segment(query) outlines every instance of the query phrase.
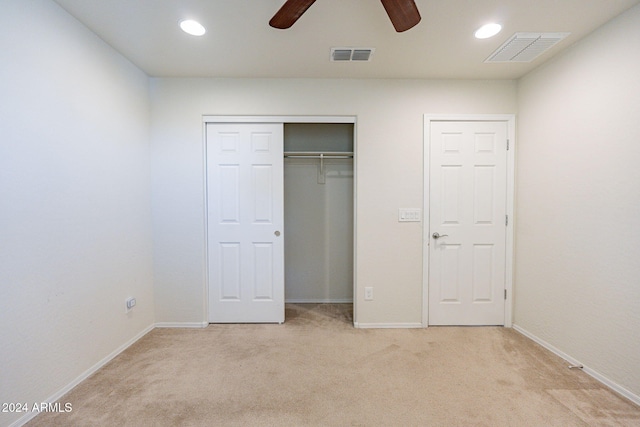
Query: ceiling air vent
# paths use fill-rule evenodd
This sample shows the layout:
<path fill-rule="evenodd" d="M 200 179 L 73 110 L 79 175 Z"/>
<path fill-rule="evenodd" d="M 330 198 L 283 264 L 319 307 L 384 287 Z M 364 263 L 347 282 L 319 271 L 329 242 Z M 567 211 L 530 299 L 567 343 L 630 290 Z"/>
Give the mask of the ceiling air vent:
<path fill-rule="evenodd" d="M 520 33 L 516 33 L 485 60 L 484 62 L 530 62 L 569 35 L 571 33 L 529 33 L 524 32 Z"/>
<path fill-rule="evenodd" d="M 332 62 L 366 62 L 370 61 L 374 50 L 373 48 L 331 48 L 331 58 L 330 58 Z"/>

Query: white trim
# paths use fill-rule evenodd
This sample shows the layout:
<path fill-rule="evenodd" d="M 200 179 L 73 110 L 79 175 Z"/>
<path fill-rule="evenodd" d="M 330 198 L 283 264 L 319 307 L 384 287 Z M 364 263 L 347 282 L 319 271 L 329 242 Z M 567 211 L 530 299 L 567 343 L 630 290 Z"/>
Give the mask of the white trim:
<path fill-rule="evenodd" d="M 202 168 L 203 190 L 204 188 L 202 209 L 203 217 L 203 228 L 204 238 L 202 243 L 203 247 L 204 259 L 202 275 L 203 274 L 203 286 L 202 299 L 203 316 L 202 323 L 204 324 L 208 324 L 209 318 L 209 261 L 208 238 L 209 234 L 208 227 L 208 180 L 207 157 L 207 122 L 203 120 L 202 129 Z"/>
<path fill-rule="evenodd" d="M 43 401 L 43 403 L 54 403 L 61 398 L 75 387 L 100 369 L 156 327 L 152 324 L 139 333 L 122 345 L 88 369 L 71 382 Z M 17 427 L 25 424 L 37 416 L 40 412 L 31 412 L 26 414 L 11 424 L 10 427 Z"/>
<path fill-rule="evenodd" d="M 425 122 L 429 121 L 510 121 L 515 119 L 515 114 L 424 114 Z"/>
<path fill-rule="evenodd" d="M 312 116 L 300 115 L 270 116 L 258 115 L 254 116 L 248 115 L 237 116 L 233 115 L 203 115 L 203 163 L 204 191 L 203 198 L 204 220 L 204 270 L 203 274 L 204 284 L 203 297 L 204 323 L 208 324 L 209 316 L 209 273 L 208 268 L 209 264 L 208 247 L 208 225 L 207 178 L 206 147 L 207 141 L 206 128 L 209 123 L 315 123 L 340 124 L 353 124 L 353 233 L 353 299 L 349 302 L 353 303 L 353 317 L 355 326 L 357 318 L 357 251 L 357 138 L 357 115 L 337 116 Z"/>
<path fill-rule="evenodd" d="M 232 116 L 210 115 L 203 115 L 203 123 L 351 123 L 356 124 L 356 116 L 298 116 L 294 115 L 280 116 L 264 116 L 260 115 L 252 116 Z"/>
<path fill-rule="evenodd" d="M 209 323 L 207 322 L 159 322 L 155 324 L 155 328 L 204 328 L 208 327 Z"/>
<path fill-rule="evenodd" d="M 508 217 L 508 223 L 506 233 L 506 251 L 505 288 L 507 292 L 507 299 L 505 305 L 505 327 L 512 327 L 513 317 L 513 300 L 514 259 L 515 239 L 515 176 L 516 158 L 515 154 L 517 145 L 515 128 L 516 124 L 516 120 L 515 115 L 509 115 L 507 119 L 509 148 L 507 152 L 507 182 L 506 209 Z"/>
<path fill-rule="evenodd" d="M 423 211 L 423 237 L 422 264 L 423 268 L 422 275 L 422 327 L 427 328 L 428 324 L 429 300 L 428 296 L 429 264 L 429 252 L 430 238 L 429 234 L 430 214 L 430 159 L 429 155 L 430 147 L 430 135 L 431 121 L 433 121 L 433 115 L 430 116 L 425 114 L 423 124 Z"/>
<path fill-rule="evenodd" d="M 505 303 L 504 327 L 512 327 L 513 295 L 513 272 L 514 228 L 515 158 L 516 141 L 515 136 L 515 114 L 425 114 L 423 125 L 423 191 L 424 195 L 423 202 L 423 271 L 422 302 L 422 327 L 428 327 L 428 310 L 429 246 L 430 242 L 429 227 L 430 220 L 429 213 L 429 202 L 430 198 L 429 191 L 429 167 L 430 163 L 429 154 L 431 121 L 501 121 L 507 123 L 507 137 L 509 141 L 509 149 L 507 153 L 507 192 L 506 211 L 509 218 L 506 233 L 506 257 L 505 286 L 507 293 L 507 299 Z"/>
<path fill-rule="evenodd" d="M 582 370 L 589 375 L 615 392 L 621 395 L 636 404 L 640 406 L 640 396 L 635 394 L 629 390 L 596 371 L 584 365 L 572 357 L 545 341 L 519 326 L 514 324 L 513 329 L 555 354 L 574 366 L 582 366 Z"/>
<path fill-rule="evenodd" d="M 424 326 L 420 323 L 360 323 L 354 321 L 354 327 L 361 329 L 396 329 L 417 328 L 421 328 Z"/>
<path fill-rule="evenodd" d="M 353 189 L 352 193 L 353 201 L 353 250 L 353 301 L 352 315 L 354 327 L 357 322 L 358 316 L 358 298 L 357 263 L 357 251 L 358 243 L 357 239 L 358 235 L 357 230 L 357 209 L 358 205 L 357 192 L 357 181 L 358 177 L 357 168 L 358 151 L 357 124 L 356 118 L 354 115 L 353 134 Z"/>
<path fill-rule="evenodd" d="M 298 304 L 308 304 L 306 303 L 315 304 L 331 303 L 338 304 L 350 304 L 354 302 L 354 298 L 347 298 L 337 299 L 327 298 L 329 299 L 323 298 L 314 299 L 312 298 L 304 298 L 298 299 L 292 298 L 294 299 L 285 299 L 285 303 Z"/>

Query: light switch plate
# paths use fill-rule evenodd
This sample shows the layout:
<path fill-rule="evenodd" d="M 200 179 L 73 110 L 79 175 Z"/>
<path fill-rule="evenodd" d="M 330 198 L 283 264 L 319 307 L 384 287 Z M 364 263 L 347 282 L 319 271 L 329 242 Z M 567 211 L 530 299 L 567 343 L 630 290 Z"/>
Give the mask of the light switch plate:
<path fill-rule="evenodd" d="M 421 222 L 421 217 L 422 217 L 420 208 L 399 208 L 399 213 L 398 222 Z"/>

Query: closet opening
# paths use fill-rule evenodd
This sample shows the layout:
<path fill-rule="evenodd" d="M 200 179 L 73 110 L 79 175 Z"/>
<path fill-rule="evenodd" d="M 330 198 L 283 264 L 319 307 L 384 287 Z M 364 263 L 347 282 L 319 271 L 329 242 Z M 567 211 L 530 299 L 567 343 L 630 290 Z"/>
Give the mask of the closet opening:
<path fill-rule="evenodd" d="M 310 304 L 310 308 L 318 309 L 317 305 L 322 304 L 321 310 L 343 316 L 353 324 L 354 275 L 354 123 L 284 123 L 284 227 L 285 303 L 300 310 L 301 304 Z M 286 315 L 294 315 L 295 310 L 287 310 Z"/>

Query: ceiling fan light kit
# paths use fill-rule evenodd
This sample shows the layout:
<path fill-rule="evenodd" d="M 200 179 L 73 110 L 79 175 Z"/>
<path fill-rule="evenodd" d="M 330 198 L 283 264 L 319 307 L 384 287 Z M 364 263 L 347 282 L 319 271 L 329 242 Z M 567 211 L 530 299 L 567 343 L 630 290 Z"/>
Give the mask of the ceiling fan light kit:
<path fill-rule="evenodd" d="M 380 0 L 394 27 L 397 32 L 403 32 L 417 25 L 420 21 L 421 17 L 414 0 Z M 309 8 L 317 0 L 287 0 L 271 19 L 268 24 L 273 28 L 282 29 L 286 29 L 291 27 Z"/>

